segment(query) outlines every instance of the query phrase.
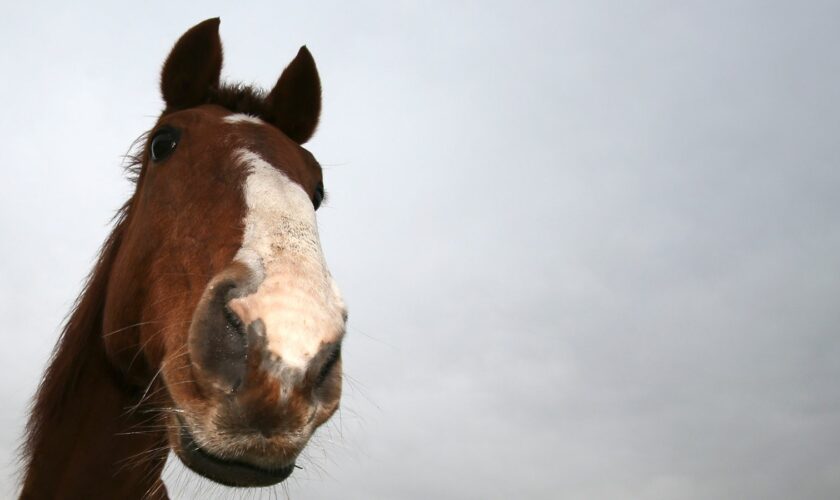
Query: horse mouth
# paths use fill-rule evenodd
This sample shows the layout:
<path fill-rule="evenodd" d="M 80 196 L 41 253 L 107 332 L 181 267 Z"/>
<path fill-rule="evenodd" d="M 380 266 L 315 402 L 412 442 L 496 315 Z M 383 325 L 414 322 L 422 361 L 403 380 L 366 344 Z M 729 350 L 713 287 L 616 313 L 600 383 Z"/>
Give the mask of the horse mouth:
<path fill-rule="evenodd" d="M 198 474 L 223 485 L 234 487 L 261 487 L 275 485 L 288 478 L 296 467 L 294 462 L 281 467 L 271 469 L 258 466 L 242 461 L 222 458 L 208 452 L 198 445 L 184 422 L 180 422 L 180 446 L 177 454 L 185 465 Z"/>

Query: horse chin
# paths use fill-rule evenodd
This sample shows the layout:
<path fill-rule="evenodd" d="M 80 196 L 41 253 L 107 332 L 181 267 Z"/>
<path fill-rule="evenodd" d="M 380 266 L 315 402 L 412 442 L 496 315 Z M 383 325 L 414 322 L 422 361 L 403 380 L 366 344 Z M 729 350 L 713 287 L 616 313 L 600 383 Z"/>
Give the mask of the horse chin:
<path fill-rule="evenodd" d="M 270 468 L 254 464 L 241 459 L 232 459 L 220 457 L 202 448 L 194 439 L 185 422 L 180 421 L 177 436 L 173 436 L 173 451 L 186 466 L 201 476 L 226 486 L 235 487 L 263 487 L 275 485 L 283 481 L 289 477 L 296 467 L 294 460 L 284 465 Z"/>

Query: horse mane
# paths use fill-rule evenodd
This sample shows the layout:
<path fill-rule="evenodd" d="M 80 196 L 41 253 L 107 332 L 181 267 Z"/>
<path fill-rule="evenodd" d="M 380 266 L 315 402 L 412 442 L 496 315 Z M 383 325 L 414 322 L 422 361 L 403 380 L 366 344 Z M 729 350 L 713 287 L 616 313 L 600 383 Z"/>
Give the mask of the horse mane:
<path fill-rule="evenodd" d="M 32 455 L 43 439 L 45 430 L 61 416 L 61 411 L 76 387 L 82 371 L 98 356 L 105 356 L 104 345 L 96 346 L 97 340 L 101 339 L 104 306 L 109 274 L 123 236 L 130 199 L 118 211 L 114 218 L 114 228 L 102 247 L 95 265 L 89 274 L 82 290 L 69 314 L 49 361 L 48 367 L 41 381 L 30 411 L 30 418 L 26 427 L 26 435 L 21 451 L 21 459 L 28 464 L 32 460 Z M 118 371 L 114 369 L 115 376 L 119 378 Z"/>

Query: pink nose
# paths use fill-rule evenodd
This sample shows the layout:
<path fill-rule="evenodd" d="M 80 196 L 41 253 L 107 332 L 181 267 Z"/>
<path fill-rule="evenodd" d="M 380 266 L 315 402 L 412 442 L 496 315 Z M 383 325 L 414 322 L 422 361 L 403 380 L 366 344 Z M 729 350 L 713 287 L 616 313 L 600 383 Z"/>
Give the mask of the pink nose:
<path fill-rule="evenodd" d="M 258 285 L 254 283 L 249 272 L 241 266 L 233 265 L 214 279 L 206 289 L 195 311 L 189 334 L 189 347 L 192 364 L 198 375 L 197 382 L 210 394 L 219 392 L 228 395 L 243 391 L 272 379 L 287 393 L 291 388 L 306 386 L 313 389 L 322 384 L 340 357 L 340 340 L 320 343 L 314 348 L 308 363 L 303 367 L 289 367 L 280 359 L 267 355 L 265 325 L 261 317 L 248 317 L 247 324 L 231 305 L 234 300 L 254 293 Z"/>

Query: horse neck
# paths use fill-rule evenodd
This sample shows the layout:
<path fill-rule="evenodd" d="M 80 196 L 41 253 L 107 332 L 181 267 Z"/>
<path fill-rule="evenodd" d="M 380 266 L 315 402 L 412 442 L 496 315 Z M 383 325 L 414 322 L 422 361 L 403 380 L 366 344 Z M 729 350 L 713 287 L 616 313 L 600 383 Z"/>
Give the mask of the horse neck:
<path fill-rule="evenodd" d="M 155 419 L 150 423 L 148 414 L 130 410 L 141 398 L 140 390 L 128 383 L 108 359 L 102 336 L 102 321 L 109 271 L 119 245 L 125 223 L 121 216 L 113 233 L 106 243 L 84 291 L 67 323 L 48 369 L 37 393 L 27 428 L 28 433 L 25 449 L 27 462 L 21 499 L 66 498 L 166 498 L 166 491 L 159 477 L 168 451 L 165 432 Z"/>

